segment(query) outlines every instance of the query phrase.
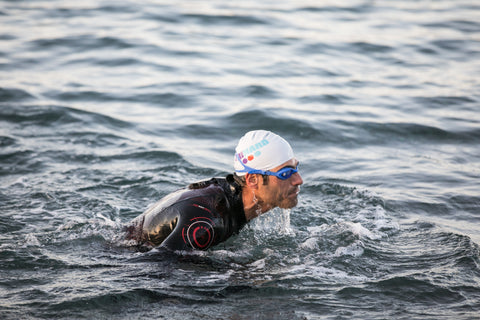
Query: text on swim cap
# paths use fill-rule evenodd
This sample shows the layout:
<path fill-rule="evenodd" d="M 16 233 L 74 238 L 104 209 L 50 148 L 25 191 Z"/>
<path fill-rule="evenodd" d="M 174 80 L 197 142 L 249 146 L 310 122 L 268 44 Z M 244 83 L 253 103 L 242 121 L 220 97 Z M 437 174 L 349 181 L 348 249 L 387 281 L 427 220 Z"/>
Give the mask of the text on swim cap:
<path fill-rule="evenodd" d="M 245 149 L 239 153 L 238 152 L 239 157 L 244 164 L 249 163 L 247 162 L 254 160 L 256 156 L 257 157 L 261 155 L 261 152 L 258 150 L 269 144 L 269 142 L 267 139 L 263 139 L 263 140 Z"/>

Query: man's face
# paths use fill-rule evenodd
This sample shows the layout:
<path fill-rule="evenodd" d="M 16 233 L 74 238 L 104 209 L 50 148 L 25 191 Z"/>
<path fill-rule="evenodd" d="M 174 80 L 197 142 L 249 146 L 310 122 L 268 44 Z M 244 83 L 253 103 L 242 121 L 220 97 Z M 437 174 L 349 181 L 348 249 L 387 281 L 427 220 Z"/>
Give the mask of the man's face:
<path fill-rule="evenodd" d="M 299 173 L 297 172 L 284 181 L 274 176 L 269 176 L 267 185 L 259 184 L 258 197 L 261 201 L 263 206 L 267 206 L 271 209 L 278 207 L 285 209 L 293 208 L 298 202 L 298 194 L 300 190 L 300 185 L 304 183 Z M 290 160 L 271 170 L 275 172 L 286 167 L 296 168 L 299 162 L 294 158 L 290 159 Z"/>

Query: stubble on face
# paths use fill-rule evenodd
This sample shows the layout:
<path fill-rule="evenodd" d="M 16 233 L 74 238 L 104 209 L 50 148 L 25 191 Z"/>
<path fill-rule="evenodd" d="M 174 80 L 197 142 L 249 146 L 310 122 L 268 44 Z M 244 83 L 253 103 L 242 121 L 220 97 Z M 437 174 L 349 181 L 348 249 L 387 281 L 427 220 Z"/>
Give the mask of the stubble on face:
<path fill-rule="evenodd" d="M 298 203 L 298 195 L 300 190 L 301 189 L 297 186 L 287 192 L 287 194 L 279 203 L 278 207 L 282 208 L 283 209 L 289 209 L 295 207 Z"/>

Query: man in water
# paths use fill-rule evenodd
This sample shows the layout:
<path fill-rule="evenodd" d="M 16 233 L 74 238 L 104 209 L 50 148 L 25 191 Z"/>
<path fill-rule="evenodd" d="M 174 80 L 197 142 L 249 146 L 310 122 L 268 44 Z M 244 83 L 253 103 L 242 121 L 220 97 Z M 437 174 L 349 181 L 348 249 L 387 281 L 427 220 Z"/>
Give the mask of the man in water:
<path fill-rule="evenodd" d="M 241 230 L 247 222 L 276 207 L 287 209 L 295 206 L 298 201 L 297 197 L 303 180 L 298 172 L 298 163 L 288 142 L 280 136 L 266 130 L 255 130 L 247 133 L 241 138 L 236 148 L 234 159 L 235 173 L 222 178 L 215 178 L 191 184 L 186 188 L 166 196 L 131 222 L 127 228 L 127 239 L 134 240 L 142 251 L 157 247 L 165 248 L 169 250 L 189 250 L 196 249 L 205 250 L 224 241 Z"/>

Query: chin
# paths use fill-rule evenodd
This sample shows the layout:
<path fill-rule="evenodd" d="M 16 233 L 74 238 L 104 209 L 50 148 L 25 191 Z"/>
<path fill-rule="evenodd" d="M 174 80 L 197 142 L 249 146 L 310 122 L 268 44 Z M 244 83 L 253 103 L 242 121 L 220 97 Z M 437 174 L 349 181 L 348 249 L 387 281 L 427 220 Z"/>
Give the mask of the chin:
<path fill-rule="evenodd" d="M 298 202 L 298 198 L 295 198 L 295 199 L 283 202 L 279 205 L 280 208 L 285 209 L 290 209 L 296 206 Z"/>

